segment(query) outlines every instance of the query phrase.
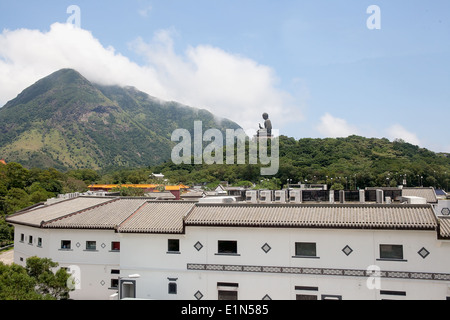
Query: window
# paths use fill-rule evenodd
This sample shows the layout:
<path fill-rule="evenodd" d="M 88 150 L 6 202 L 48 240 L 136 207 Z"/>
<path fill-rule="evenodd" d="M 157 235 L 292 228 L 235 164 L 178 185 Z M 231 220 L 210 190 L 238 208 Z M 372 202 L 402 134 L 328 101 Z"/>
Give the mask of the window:
<path fill-rule="evenodd" d="M 120 242 L 111 242 L 111 251 L 120 251 Z"/>
<path fill-rule="evenodd" d="M 180 251 L 180 242 L 179 240 L 169 239 L 168 242 L 168 253 L 179 253 Z"/>
<path fill-rule="evenodd" d="M 381 290 L 380 293 L 382 295 L 399 296 L 406 296 L 406 292 L 402 291 L 395 291 L 385 290 Z"/>
<path fill-rule="evenodd" d="M 29 236 L 29 240 L 28 244 L 32 245 L 33 243 L 33 236 Z"/>
<path fill-rule="evenodd" d="M 295 257 L 311 257 L 315 258 L 317 257 L 316 252 L 316 243 L 295 243 Z"/>
<path fill-rule="evenodd" d="M 95 251 L 96 249 L 96 241 L 86 241 L 86 250 L 91 251 Z"/>
<path fill-rule="evenodd" d="M 37 246 L 40 247 L 42 247 L 42 238 L 38 238 Z"/>
<path fill-rule="evenodd" d="M 62 240 L 61 243 L 61 249 L 66 250 L 70 250 L 71 248 L 71 241 L 69 240 Z"/>
<path fill-rule="evenodd" d="M 168 294 L 172 294 L 176 295 L 177 293 L 177 284 L 173 282 L 171 282 L 170 284 L 169 282 L 168 289 Z"/>
<path fill-rule="evenodd" d="M 231 255 L 237 255 L 237 241 L 218 241 L 218 254 Z"/>
<path fill-rule="evenodd" d="M 401 245 L 380 245 L 380 259 L 395 260 L 403 260 L 403 246 Z"/>
<path fill-rule="evenodd" d="M 20 237 L 20 242 L 24 242 L 25 238 L 25 235 L 22 233 Z"/>
<path fill-rule="evenodd" d="M 315 295 L 309 295 L 297 294 L 296 296 L 296 300 L 312 301 L 317 300 L 318 300 L 317 296 Z"/>
<path fill-rule="evenodd" d="M 238 300 L 238 292 L 236 291 L 218 291 L 218 300 L 224 300 L 233 301 Z"/>
<path fill-rule="evenodd" d="M 111 284 L 110 288 L 114 288 L 114 289 L 118 288 L 119 284 L 119 280 L 117 279 L 111 279 Z"/>
<path fill-rule="evenodd" d="M 218 294 L 218 300 L 238 300 L 238 296 L 239 284 L 237 283 L 223 283 L 219 282 L 218 284 L 217 282 Z"/>

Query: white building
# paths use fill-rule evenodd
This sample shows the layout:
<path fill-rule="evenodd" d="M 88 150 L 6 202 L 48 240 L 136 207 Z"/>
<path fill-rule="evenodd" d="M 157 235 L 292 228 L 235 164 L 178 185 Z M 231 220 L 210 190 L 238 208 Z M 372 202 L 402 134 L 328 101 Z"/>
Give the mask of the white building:
<path fill-rule="evenodd" d="M 70 294 L 73 299 L 108 299 L 119 291 L 121 298 L 130 298 L 169 300 L 206 300 L 229 299 L 251 300 L 340 299 L 350 300 L 367 299 L 429 299 L 444 300 L 450 297 L 450 219 L 436 216 L 430 205 L 330 204 L 215 204 L 180 201 L 176 202 L 149 201 L 145 199 L 79 197 L 52 205 L 33 208 L 11 216 L 6 220 L 15 226 L 15 263 L 24 265 L 27 258 L 33 256 L 48 257 L 74 272 L 78 289 Z"/>

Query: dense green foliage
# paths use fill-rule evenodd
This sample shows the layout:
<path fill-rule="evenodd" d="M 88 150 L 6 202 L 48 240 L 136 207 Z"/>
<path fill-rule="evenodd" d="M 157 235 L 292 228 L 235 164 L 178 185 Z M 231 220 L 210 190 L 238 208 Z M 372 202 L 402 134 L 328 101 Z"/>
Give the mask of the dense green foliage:
<path fill-rule="evenodd" d="M 0 164 L 0 243 L 12 240 L 12 230 L 5 224 L 4 217 L 8 215 L 37 203 L 45 201 L 62 193 L 83 192 L 88 190 L 86 186 L 100 177 L 94 170 L 78 170 L 62 173 L 54 169 L 34 169 L 28 170 L 21 165 L 16 163 L 9 163 L 6 165 Z"/>
<path fill-rule="evenodd" d="M 36 257 L 27 258 L 26 268 L 15 264 L 8 266 L 0 262 L 0 300 L 64 300 L 69 299 L 70 290 L 67 284 L 70 276 L 63 268 L 55 272 L 51 270 L 59 266 L 58 264 L 47 258 L 43 259 Z"/>
<path fill-rule="evenodd" d="M 124 88 L 116 86 L 102 86 L 91 83 L 77 72 L 70 69 L 63 69 L 39 81 L 25 90 L 16 98 L 0 109 L 0 156 L 11 162 L 17 162 L 27 167 L 54 168 L 63 171 L 69 169 L 97 169 L 124 167 L 140 167 L 158 164 L 170 158 L 172 147 L 176 144 L 170 140 L 174 130 L 182 128 L 193 132 L 194 121 L 202 121 L 204 130 L 215 128 L 220 130 L 240 128 L 237 124 L 227 120 L 217 123 L 214 115 L 207 111 L 195 109 L 173 102 L 164 102 L 131 88 Z"/>
<path fill-rule="evenodd" d="M 280 166 L 277 174 L 273 177 L 261 176 L 260 171 L 261 165 L 209 165 L 205 164 L 201 165 L 186 164 L 176 165 L 170 161 L 150 168 L 128 169 L 110 172 L 102 175 L 101 183 L 144 183 L 153 182 L 148 178 L 151 173 L 163 173 L 168 181 L 173 184 L 182 183 L 190 185 L 195 184 L 204 184 L 213 187 L 221 181 L 227 181 L 236 186 L 248 186 L 256 183 L 256 187 L 277 189 L 289 183 L 319 183 L 326 184 L 331 188 L 338 190 L 343 189 L 353 189 L 378 186 L 396 186 L 402 184 L 405 178 L 408 186 L 413 187 L 421 186 L 448 189 L 450 178 L 450 156 L 446 154 L 439 154 L 423 149 L 400 140 L 392 142 L 386 139 L 367 138 L 356 136 L 334 139 L 297 139 L 280 136 Z"/>

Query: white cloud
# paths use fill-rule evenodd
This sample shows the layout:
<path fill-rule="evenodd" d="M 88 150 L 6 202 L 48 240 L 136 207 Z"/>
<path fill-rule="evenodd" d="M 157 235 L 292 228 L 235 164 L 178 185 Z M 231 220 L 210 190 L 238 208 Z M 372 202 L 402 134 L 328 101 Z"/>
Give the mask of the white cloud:
<path fill-rule="evenodd" d="M 140 39 L 132 41 L 131 48 L 146 58 L 146 65 L 140 66 L 110 47 L 106 48 L 88 31 L 66 24 L 54 23 L 48 32 L 24 29 L 12 31 L 4 30 L 0 35 L 0 105 L 2 105 L 41 78 L 61 68 L 74 68 L 91 81 L 103 84 L 129 85 L 161 99 L 175 101 L 195 107 L 207 109 L 218 116 L 228 118 L 242 125 L 244 129 L 256 127 L 263 112 L 268 112 L 273 122 L 280 125 L 292 121 L 297 121 L 303 118 L 297 102 L 289 93 L 278 88 L 278 80 L 274 70 L 245 57 L 226 52 L 220 48 L 204 45 L 189 47 L 181 54 L 175 53 L 172 32 L 164 30 L 157 32 L 151 42 L 147 43 Z"/>
<path fill-rule="evenodd" d="M 348 124 L 346 120 L 335 117 L 328 113 L 326 113 L 321 119 L 320 123 L 316 128 L 319 132 L 319 133 L 325 137 L 335 138 L 340 137 L 347 137 L 351 135 L 358 135 L 359 133 L 358 129 L 354 126 Z"/>
<path fill-rule="evenodd" d="M 149 14 L 152 10 L 153 9 L 152 6 L 148 6 L 144 8 L 138 10 L 139 15 L 145 18 L 146 18 L 150 15 Z"/>
<path fill-rule="evenodd" d="M 398 124 L 395 124 L 387 129 L 386 131 L 389 139 L 393 140 L 397 139 L 401 139 L 405 141 L 414 145 L 418 145 L 421 146 L 421 142 L 417 135 L 411 132 L 410 132 L 402 126 Z"/>

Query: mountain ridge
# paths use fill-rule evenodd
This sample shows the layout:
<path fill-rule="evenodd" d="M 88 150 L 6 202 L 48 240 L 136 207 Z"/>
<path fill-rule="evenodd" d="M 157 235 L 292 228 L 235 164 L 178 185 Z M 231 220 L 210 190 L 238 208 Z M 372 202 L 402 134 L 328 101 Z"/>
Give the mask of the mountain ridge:
<path fill-rule="evenodd" d="M 182 128 L 193 131 L 194 121 L 201 120 L 205 129 L 214 128 L 221 130 L 241 128 L 238 124 L 226 119 L 217 124 L 216 117 L 208 111 L 189 107 L 176 102 L 164 102 L 132 87 L 106 86 L 92 83 L 74 69 L 61 69 L 42 79 L 26 89 L 0 109 L 0 155 L 12 162 L 18 162 L 27 167 L 47 168 L 52 167 L 63 170 L 89 168 L 98 170 L 110 166 L 126 167 L 155 165 L 170 159 L 171 149 L 175 144 L 171 140 L 171 134 L 175 129 Z"/>

